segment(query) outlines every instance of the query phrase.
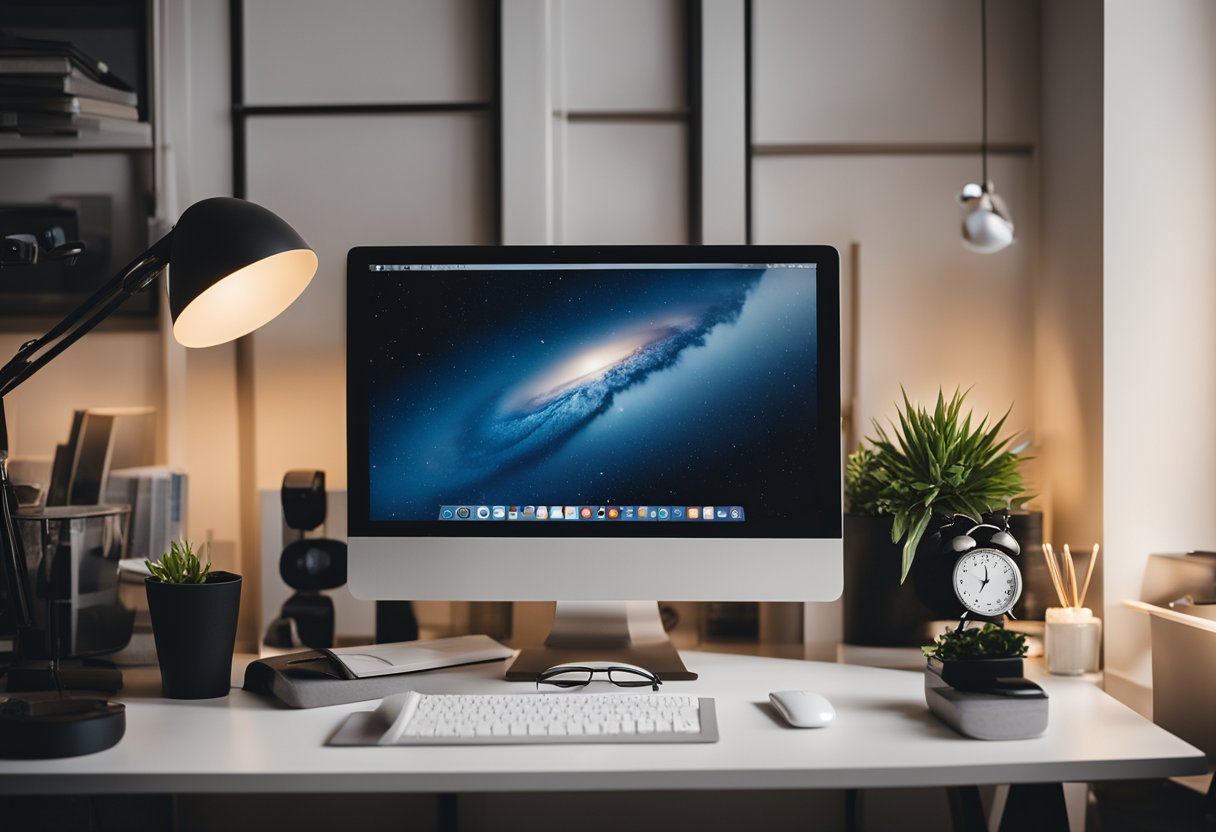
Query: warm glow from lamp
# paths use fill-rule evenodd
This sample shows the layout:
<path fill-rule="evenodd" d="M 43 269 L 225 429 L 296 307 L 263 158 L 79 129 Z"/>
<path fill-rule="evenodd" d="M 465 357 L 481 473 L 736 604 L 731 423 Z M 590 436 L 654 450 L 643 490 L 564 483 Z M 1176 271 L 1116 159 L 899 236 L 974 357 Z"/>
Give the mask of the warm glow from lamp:
<path fill-rule="evenodd" d="M 316 272 L 318 261 L 315 253 L 308 249 L 297 249 L 274 254 L 227 275 L 202 292 L 181 311 L 173 325 L 174 338 L 184 346 L 193 348 L 214 346 L 236 339 L 257 329 L 279 315 L 303 292 Z M 172 266 L 168 278 L 172 284 Z"/>

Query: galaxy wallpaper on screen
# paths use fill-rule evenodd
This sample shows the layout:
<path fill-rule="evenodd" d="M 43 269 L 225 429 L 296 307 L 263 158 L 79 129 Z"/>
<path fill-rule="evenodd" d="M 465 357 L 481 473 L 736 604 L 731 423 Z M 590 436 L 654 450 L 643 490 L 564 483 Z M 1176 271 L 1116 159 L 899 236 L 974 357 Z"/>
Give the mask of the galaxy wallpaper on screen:
<path fill-rule="evenodd" d="M 748 524 L 797 519 L 813 493 L 809 469 L 816 427 L 816 292 L 814 268 L 564 268 L 373 273 L 368 338 L 370 517 L 374 520 L 435 520 L 441 505 L 727 505 L 744 507 Z"/>

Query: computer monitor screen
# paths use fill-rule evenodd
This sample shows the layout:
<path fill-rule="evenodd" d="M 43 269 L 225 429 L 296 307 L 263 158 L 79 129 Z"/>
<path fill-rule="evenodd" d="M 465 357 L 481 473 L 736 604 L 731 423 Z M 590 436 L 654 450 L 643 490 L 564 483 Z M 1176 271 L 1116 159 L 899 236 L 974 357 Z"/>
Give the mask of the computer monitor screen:
<path fill-rule="evenodd" d="M 480 539 L 836 540 L 840 538 L 839 313 L 835 251 L 818 247 L 558 249 L 502 248 L 365 248 L 352 250 L 348 266 L 348 407 L 351 537 Z"/>

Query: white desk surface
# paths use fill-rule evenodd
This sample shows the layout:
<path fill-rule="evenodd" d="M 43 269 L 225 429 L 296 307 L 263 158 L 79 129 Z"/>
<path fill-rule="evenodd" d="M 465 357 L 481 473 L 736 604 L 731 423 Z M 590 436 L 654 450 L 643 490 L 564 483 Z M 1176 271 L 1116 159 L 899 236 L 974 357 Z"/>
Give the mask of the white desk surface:
<path fill-rule="evenodd" d="M 1050 695 L 1050 724 L 1043 738 L 990 743 L 963 738 L 939 722 L 925 707 L 922 673 L 803 661 L 707 653 L 684 653 L 687 665 L 702 675 L 697 682 L 667 683 L 663 691 L 715 697 L 721 738 L 717 744 L 330 748 L 322 745 L 348 712 L 372 709 L 374 702 L 295 711 L 236 689 L 227 698 L 190 702 L 148 697 L 129 684 L 126 737 L 114 748 L 82 758 L 42 761 L 0 761 L 0 793 L 92 793 L 455 792 L 692 789 L 871 788 L 1150 778 L 1205 773 L 1207 761 L 1200 751 L 1149 722 L 1082 679 L 1051 677 L 1039 681 Z M 502 681 L 502 662 L 403 677 L 403 686 L 430 693 L 530 691 L 531 685 Z M 839 715 L 830 728 L 797 730 L 785 728 L 769 708 L 767 693 L 779 689 L 819 690 L 833 702 Z"/>

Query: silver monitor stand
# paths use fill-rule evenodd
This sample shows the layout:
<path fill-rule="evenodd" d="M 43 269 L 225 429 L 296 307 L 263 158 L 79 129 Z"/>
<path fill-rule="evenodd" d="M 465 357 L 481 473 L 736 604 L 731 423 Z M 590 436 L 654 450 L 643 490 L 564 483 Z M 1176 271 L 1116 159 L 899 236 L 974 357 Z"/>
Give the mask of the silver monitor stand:
<path fill-rule="evenodd" d="M 559 664 L 599 661 L 611 661 L 636 665 L 657 674 L 663 681 L 685 681 L 697 679 L 697 674 L 688 670 L 663 628 L 656 601 L 558 601 L 549 635 L 542 647 L 523 648 L 505 673 L 507 681 L 534 681 L 542 671 Z"/>

